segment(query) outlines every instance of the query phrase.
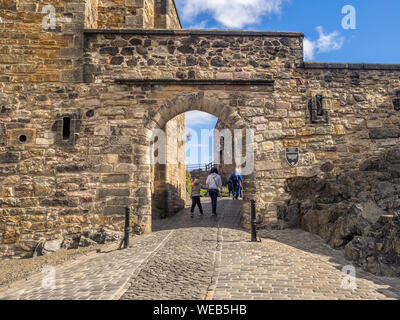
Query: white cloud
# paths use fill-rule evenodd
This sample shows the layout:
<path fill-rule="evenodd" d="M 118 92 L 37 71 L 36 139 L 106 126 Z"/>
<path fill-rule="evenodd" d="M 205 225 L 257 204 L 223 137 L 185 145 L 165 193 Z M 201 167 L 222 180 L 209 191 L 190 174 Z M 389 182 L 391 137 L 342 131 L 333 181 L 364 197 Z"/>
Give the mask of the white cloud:
<path fill-rule="evenodd" d="M 315 44 L 316 43 L 306 38 L 304 38 L 303 46 L 304 48 L 304 56 L 305 60 L 310 60 L 314 59 Z"/>
<path fill-rule="evenodd" d="M 191 29 L 204 29 L 206 28 L 207 22 L 205 19 L 204 21 L 202 21 L 194 25 L 192 25 L 188 28 Z"/>
<path fill-rule="evenodd" d="M 335 31 L 329 34 L 325 34 L 322 26 L 319 26 L 316 28 L 319 34 L 319 38 L 315 41 L 313 41 L 307 38 L 304 39 L 304 60 L 313 60 L 316 54 L 325 53 L 341 49 L 344 43 L 344 39 L 339 33 Z"/>
<path fill-rule="evenodd" d="M 185 113 L 186 123 L 187 126 L 194 127 L 210 128 L 210 126 L 215 126 L 216 122 L 217 122 L 218 118 L 210 114 L 204 112 L 198 111 L 189 111 Z"/>
<path fill-rule="evenodd" d="M 268 14 L 280 14 L 282 3 L 289 0 L 178 0 L 177 2 L 179 7 L 181 8 L 182 16 L 185 21 L 193 21 L 198 14 L 206 13 L 211 14 L 212 17 L 222 25 L 229 28 L 242 28 L 247 25 L 255 24 L 259 22 L 261 17 Z"/>

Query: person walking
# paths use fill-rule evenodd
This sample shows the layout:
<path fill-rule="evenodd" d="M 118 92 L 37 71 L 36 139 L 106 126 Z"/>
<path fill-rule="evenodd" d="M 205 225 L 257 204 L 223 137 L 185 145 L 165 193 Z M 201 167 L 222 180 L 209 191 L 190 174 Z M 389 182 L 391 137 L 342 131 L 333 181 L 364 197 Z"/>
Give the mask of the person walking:
<path fill-rule="evenodd" d="M 222 193 L 222 180 L 216 168 L 212 168 L 210 174 L 207 178 L 206 183 L 206 188 L 208 189 L 212 204 L 212 213 L 213 215 L 217 215 L 216 208 L 217 210 L 217 199 L 218 197 L 219 189 L 221 189 L 221 195 Z"/>
<path fill-rule="evenodd" d="M 242 177 L 240 173 L 237 170 L 231 174 L 229 178 L 230 181 L 232 181 L 233 187 L 233 195 L 234 199 L 238 199 L 239 196 L 242 197 Z"/>
<path fill-rule="evenodd" d="M 238 180 L 236 175 L 234 174 L 236 173 L 232 173 L 229 178 L 229 182 L 230 181 L 232 185 L 232 189 L 233 199 L 237 199 L 238 195 Z"/>
<path fill-rule="evenodd" d="M 243 198 L 242 194 L 243 186 L 243 180 L 242 176 L 239 171 L 238 169 L 236 172 L 236 174 L 238 178 L 238 196 L 241 198 Z"/>
<path fill-rule="evenodd" d="M 191 192 L 192 201 L 191 212 L 191 218 L 195 217 L 194 216 L 194 211 L 197 204 L 198 207 L 201 215 L 203 215 L 203 209 L 201 203 L 200 197 L 200 193 L 202 186 L 200 183 L 201 182 L 197 179 L 195 179 L 193 183 L 192 189 Z"/>
<path fill-rule="evenodd" d="M 228 196 L 230 199 L 231 195 L 232 193 L 232 197 L 234 197 L 233 184 L 232 180 L 229 180 L 228 183 Z"/>

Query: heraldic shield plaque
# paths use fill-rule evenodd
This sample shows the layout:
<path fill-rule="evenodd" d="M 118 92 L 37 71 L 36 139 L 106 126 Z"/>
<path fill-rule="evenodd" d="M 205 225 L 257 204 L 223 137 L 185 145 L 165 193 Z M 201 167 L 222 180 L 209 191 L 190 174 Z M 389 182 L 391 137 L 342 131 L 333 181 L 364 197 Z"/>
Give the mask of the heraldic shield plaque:
<path fill-rule="evenodd" d="M 299 160 L 299 148 L 286 148 L 286 159 L 289 165 L 293 167 L 294 167 L 298 164 Z"/>

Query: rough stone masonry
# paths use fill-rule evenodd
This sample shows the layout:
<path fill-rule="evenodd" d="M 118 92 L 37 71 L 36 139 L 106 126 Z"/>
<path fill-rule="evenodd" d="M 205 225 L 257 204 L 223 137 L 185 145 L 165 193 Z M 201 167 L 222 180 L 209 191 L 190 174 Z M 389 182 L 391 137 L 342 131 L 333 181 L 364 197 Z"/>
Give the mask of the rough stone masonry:
<path fill-rule="evenodd" d="M 165 127 L 168 121 L 189 110 L 201 110 L 217 116 L 229 129 L 255 129 L 255 171 L 244 179 L 243 227 L 249 227 L 250 200 L 255 199 L 260 220 L 266 225 L 277 221 L 277 207 L 290 198 L 284 187 L 287 179 L 295 177 L 330 177 L 348 170 L 356 170 L 364 159 L 381 154 L 399 144 L 400 86 L 400 65 L 325 63 L 307 63 L 303 61 L 303 34 L 292 32 L 265 32 L 201 30 L 182 30 L 174 2 L 170 0 L 64 0 L 56 1 L 16 0 L 0 0 L 0 256 L 30 256 L 39 241 L 80 234 L 102 227 L 122 229 L 124 206 L 134 204 L 134 222 L 136 232 L 151 232 L 151 216 L 154 187 L 154 168 L 145 161 L 149 145 L 147 138 L 153 129 Z M 56 13 L 56 29 L 42 29 L 42 10 L 45 5 L 53 5 Z M 286 147 L 299 147 L 300 161 L 294 168 L 287 163 L 284 152 Z M 183 193 L 175 182 L 174 198 Z"/>

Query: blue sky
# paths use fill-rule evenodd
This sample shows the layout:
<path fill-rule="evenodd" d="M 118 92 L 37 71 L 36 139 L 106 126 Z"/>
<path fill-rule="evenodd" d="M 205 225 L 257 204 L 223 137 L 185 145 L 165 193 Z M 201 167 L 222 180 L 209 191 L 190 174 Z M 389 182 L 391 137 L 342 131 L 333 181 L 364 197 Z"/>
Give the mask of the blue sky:
<path fill-rule="evenodd" d="M 335 62 L 400 63 L 400 44 L 398 33 L 400 29 L 400 0 L 269 0 L 176 0 L 177 5 L 184 28 L 199 29 L 231 29 L 254 30 L 295 31 L 305 33 L 305 61 Z M 187 117 L 187 126 L 195 129 L 199 137 L 201 128 L 210 129 L 214 127 L 217 119 L 206 114 L 195 112 Z M 351 5 L 355 10 L 355 29 L 343 29 L 342 22 L 349 12 L 342 14 L 343 6 Z M 191 158 L 187 154 L 187 161 L 196 161 Z M 212 148 L 210 144 L 210 156 Z"/>
<path fill-rule="evenodd" d="M 218 118 L 210 114 L 198 111 L 190 111 L 185 113 L 186 127 L 186 135 L 190 134 L 191 138 L 189 142 L 187 139 L 186 146 L 186 164 L 207 164 L 213 161 L 213 140 L 212 136 L 207 139 L 205 132 L 202 139 L 202 130 L 207 130 L 206 133 L 214 129 L 217 122 Z"/>
<path fill-rule="evenodd" d="M 400 45 L 398 32 L 400 28 L 400 0 L 259 0 L 176 0 L 177 5 L 184 28 L 263 30 L 274 30 L 303 32 L 308 40 L 316 42 L 320 39 L 317 28 L 322 26 L 325 36 L 336 32 L 336 35 L 321 53 L 316 51 L 311 61 L 400 63 Z M 342 19 L 346 16 L 342 13 L 342 9 L 346 4 L 354 7 L 356 11 L 356 30 L 342 28 Z M 335 41 L 339 41 L 340 46 L 328 46 Z"/>

